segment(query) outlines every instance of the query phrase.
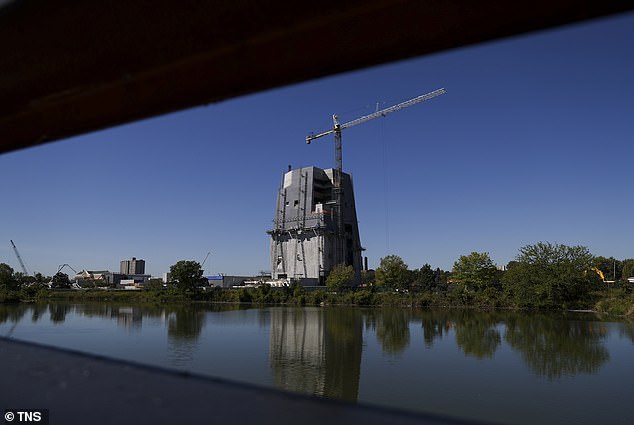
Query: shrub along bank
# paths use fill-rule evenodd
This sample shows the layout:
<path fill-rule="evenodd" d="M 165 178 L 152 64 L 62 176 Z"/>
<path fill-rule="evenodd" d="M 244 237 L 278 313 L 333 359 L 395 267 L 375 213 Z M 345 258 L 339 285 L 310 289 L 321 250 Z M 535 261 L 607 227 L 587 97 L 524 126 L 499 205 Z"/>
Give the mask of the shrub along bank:
<path fill-rule="evenodd" d="M 634 315 L 634 291 L 631 285 L 617 285 L 592 291 L 587 297 L 574 303 L 568 302 L 564 305 L 533 306 L 517 305 L 516 300 L 506 294 L 503 287 L 496 288 L 491 287 L 479 292 L 470 292 L 460 285 L 450 285 L 447 291 L 388 291 L 373 287 L 368 288 L 344 289 L 333 291 L 327 289 L 307 290 L 298 285 L 288 288 L 275 288 L 266 285 L 255 288 L 229 289 L 211 288 L 205 291 L 188 292 L 176 289 L 162 290 L 127 291 L 85 290 L 81 291 L 69 290 L 65 291 L 41 289 L 33 294 L 28 294 L 23 291 L 0 291 L 0 302 L 18 302 L 22 301 L 49 302 L 54 301 L 77 302 L 130 302 L 164 304 L 199 302 L 220 303 L 244 303 L 262 305 L 287 305 L 308 306 L 331 305 L 391 307 L 451 307 L 488 309 L 501 308 L 538 310 L 589 309 L 612 315 Z"/>

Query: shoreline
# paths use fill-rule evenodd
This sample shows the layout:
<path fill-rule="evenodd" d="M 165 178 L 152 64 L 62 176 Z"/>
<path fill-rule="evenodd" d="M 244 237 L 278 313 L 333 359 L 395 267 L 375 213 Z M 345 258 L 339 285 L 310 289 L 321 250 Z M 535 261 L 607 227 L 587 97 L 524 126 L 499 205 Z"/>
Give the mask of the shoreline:
<path fill-rule="evenodd" d="M 605 293 L 597 292 L 592 299 L 576 305 L 564 306 L 519 306 L 510 304 L 500 296 L 468 301 L 454 298 L 447 294 L 438 294 L 426 292 L 405 294 L 393 292 L 349 291 L 338 293 L 321 290 L 310 292 L 299 291 L 286 288 L 278 290 L 255 288 L 247 289 L 220 289 L 191 294 L 176 290 L 150 290 L 128 291 L 92 290 L 60 291 L 41 289 L 27 297 L 22 291 L 5 291 L 0 294 L 0 304 L 8 303 L 77 302 L 93 302 L 106 303 L 129 302 L 164 305 L 175 304 L 185 305 L 192 304 L 260 306 L 314 306 L 323 307 L 338 306 L 380 308 L 423 308 L 472 309 L 482 311 L 503 310 L 537 312 L 549 311 L 554 312 L 587 313 L 621 317 L 634 317 L 634 299 L 624 294 Z"/>

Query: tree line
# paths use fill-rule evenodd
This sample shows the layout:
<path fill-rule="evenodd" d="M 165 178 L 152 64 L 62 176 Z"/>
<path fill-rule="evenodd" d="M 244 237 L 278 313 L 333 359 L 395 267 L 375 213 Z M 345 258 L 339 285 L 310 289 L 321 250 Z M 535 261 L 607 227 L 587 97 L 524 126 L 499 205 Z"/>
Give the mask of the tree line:
<path fill-rule="evenodd" d="M 631 293 L 631 286 L 626 278 L 634 276 L 634 259 L 619 260 L 592 255 L 587 247 L 540 242 L 521 247 L 516 257 L 503 268 L 497 267 L 487 252 L 474 252 L 461 256 L 454 262 L 451 272 L 425 264 L 419 269 L 410 270 L 406 263 L 398 255 L 389 255 L 381 259 L 379 267 L 374 271 L 364 272 L 362 286 L 376 290 L 418 293 L 426 292 L 443 296 L 452 304 L 475 305 L 490 304 L 526 308 L 570 308 L 587 306 L 595 300 L 596 291 L 605 288 L 610 277 L 614 286 L 625 288 L 625 293 Z M 354 273 L 351 266 L 339 265 L 332 270 L 326 281 L 328 288 L 334 291 L 341 291 L 353 285 Z M 607 279 L 602 280 L 598 271 Z"/>
<path fill-rule="evenodd" d="M 335 303 L 369 305 L 439 305 L 547 309 L 570 308 L 593 308 L 619 314 L 634 314 L 634 300 L 633 285 L 627 283 L 627 278 L 634 275 L 634 259 L 617 260 L 611 257 L 593 256 L 587 247 L 540 242 L 520 248 L 515 258 L 502 269 L 498 268 L 486 252 L 473 252 L 459 257 L 448 271 L 425 264 L 419 268 L 411 270 L 401 257 L 392 254 L 382 258 L 378 269 L 363 272 L 361 282 L 356 282 L 352 266 L 338 265 L 333 268 L 326 280 L 327 291 L 308 293 L 296 285 L 282 292 L 264 288 L 223 291 L 217 290 L 201 295 L 200 287 L 207 285 L 200 264 L 194 261 L 181 260 L 170 267 L 170 287 L 178 290 L 177 299 L 205 299 L 209 301 L 272 303 Z M 49 287 L 64 288 L 70 285 L 69 277 L 61 272 L 49 278 L 40 274 L 31 277 L 15 271 L 8 264 L 0 263 L 0 301 L 17 301 L 21 299 L 32 299 L 39 289 Z M 148 285 L 147 289 L 163 289 L 161 285 Z M 166 298 L 171 294 L 161 294 L 161 299 Z M 614 291 L 606 293 L 608 287 Z"/>

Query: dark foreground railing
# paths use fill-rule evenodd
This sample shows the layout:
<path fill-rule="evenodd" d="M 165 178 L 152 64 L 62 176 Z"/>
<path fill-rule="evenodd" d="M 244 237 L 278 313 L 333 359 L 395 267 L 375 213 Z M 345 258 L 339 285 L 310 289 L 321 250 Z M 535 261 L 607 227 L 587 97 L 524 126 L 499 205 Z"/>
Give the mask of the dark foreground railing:
<path fill-rule="evenodd" d="M 62 425 L 85 424 L 172 424 L 176 425 L 213 424 L 337 425 L 341 424 L 378 425 L 408 425 L 413 424 L 436 425 L 472 425 L 476 423 L 429 415 L 412 413 L 313 397 L 183 373 L 9 339 L 0 338 L 0 411 L 4 416 L 5 424 L 21 424 L 26 422 L 43 424 L 47 420 L 37 412 L 47 410 L 48 423 Z"/>

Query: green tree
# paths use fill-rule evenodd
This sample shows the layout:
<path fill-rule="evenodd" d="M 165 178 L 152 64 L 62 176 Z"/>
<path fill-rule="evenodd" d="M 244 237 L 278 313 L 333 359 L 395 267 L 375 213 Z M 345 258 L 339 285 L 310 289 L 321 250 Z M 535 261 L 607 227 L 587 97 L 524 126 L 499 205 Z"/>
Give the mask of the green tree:
<path fill-rule="evenodd" d="M 626 259 L 622 261 L 622 280 L 626 280 L 631 277 L 634 277 L 634 259 Z"/>
<path fill-rule="evenodd" d="M 0 288 L 4 288 L 6 289 L 13 290 L 18 289 L 18 283 L 15 278 L 14 271 L 12 267 L 5 263 L 0 263 Z"/>
<path fill-rule="evenodd" d="M 570 246 L 540 242 L 534 245 L 528 245 L 521 248 L 516 258 L 517 263 L 505 273 L 502 279 L 503 288 L 506 295 L 518 306 L 545 308 L 557 308 L 573 306 L 586 299 L 596 279 L 595 274 L 588 272 L 593 265 L 594 258 L 587 248 L 583 246 Z"/>
<path fill-rule="evenodd" d="M 17 283 L 18 288 L 22 288 L 27 287 L 36 282 L 36 278 L 32 276 L 30 276 L 21 272 L 15 272 L 14 274 L 14 278 Z"/>
<path fill-rule="evenodd" d="M 354 268 L 350 265 L 338 264 L 331 270 L 326 280 L 326 286 L 330 289 L 336 291 L 340 291 L 346 287 L 351 286 L 354 282 Z"/>
<path fill-rule="evenodd" d="M 441 285 L 447 285 L 451 272 L 447 271 L 444 271 L 439 268 L 438 267 L 434 273 L 434 278 L 436 286 Z"/>
<path fill-rule="evenodd" d="M 181 260 L 170 267 L 170 278 L 172 282 L 176 284 L 179 289 L 185 292 L 197 292 L 200 285 L 205 283 L 205 279 L 202 277 L 203 271 L 200 264 L 195 261 Z"/>
<path fill-rule="evenodd" d="M 410 273 L 408 267 L 400 257 L 395 255 L 388 255 L 380 260 L 380 264 L 375 273 L 375 285 L 394 290 L 401 289 L 406 289 L 409 283 Z"/>
<path fill-rule="evenodd" d="M 375 270 L 369 269 L 371 270 L 363 270 L 361 273 L 361 283 L 362 285 L 371 286 L 375 283 Z"/>
<path fill-rule="evenodd" d="M 498 270 L 490 258 L 488 253 L 484 253 L 472 252 L 470 255 L 462 256 L 453 264 L 452 274 L 453 278 L 466 288 L 476 291 L 480 291 L 498 282 Z"/>
<path fill-rule="evenodd" d="M 55 288 L 69 288 L 70 286 L 70 280 L 68 275 L 62 272 L 58 272 L 53 276 L 52 281 L 52 287 Z"/>
<path fill-rule="evenodd" d="M 414 270 L 412 274 L 413 278 L 412 286 L 416 288 L 416 289 L 428 291 L 432 289 L 436 286 L 436 274 L 430 265 L 426 263 L 419 270 Z"/>
<path fill-rule="evenodd" d="M 46 284 L 51 280 L 51 277 L 47 277 L 38 272 L 34 276 L 35 280 L 35 284 L 36 283 L 41 285 Z"/>
<path fill-rule="evenodd" d="M 144 284 L 144 288 L 150 290 L 159 290 L 163 289 L 163 280 L 159 278 L 151 278 Z"/>

